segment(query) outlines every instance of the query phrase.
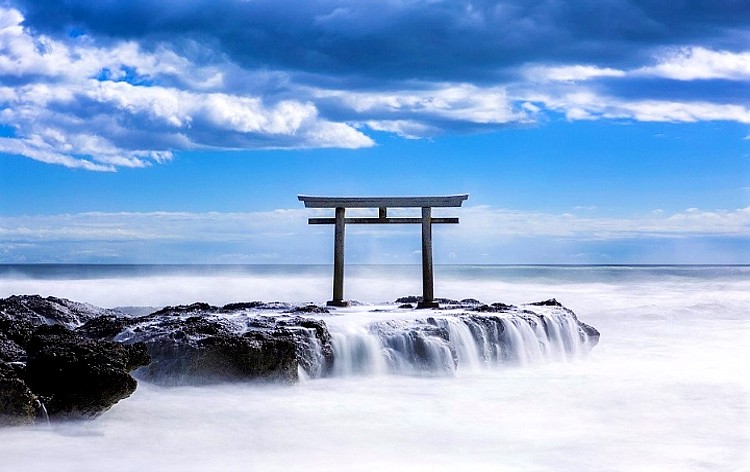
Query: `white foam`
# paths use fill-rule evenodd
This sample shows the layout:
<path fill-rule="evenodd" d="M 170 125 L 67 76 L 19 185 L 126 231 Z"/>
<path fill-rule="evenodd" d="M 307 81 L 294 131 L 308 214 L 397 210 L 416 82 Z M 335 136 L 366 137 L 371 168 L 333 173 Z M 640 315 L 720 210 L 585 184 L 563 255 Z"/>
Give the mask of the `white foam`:
<path fill-rule="evenodd" d="M 0 430 L 1 469 L 38 471 L 125 470 L 191 471 L 195 470 L 320 471 L 466 470 L 485 471 L 682 471 L 747 470 L 750 426 L 750 377 L 744 374 L 750 361 L 750 280 L 746 277 L 664 277 L 653 275 L 574 283 L 558 273 L 557 278 L 543 280 L 488 277 L 435 279 L 438 295 L 517 303 L 554 297 L 575 310 L 580 319 L 602 331 L 601 342 L 586 357 L 575 357 L 569 362 L 534 362 L 535 350 L 518 353 L 528 361 L 526 366 L 458 369 L 454 375 L 436 377 L 373 375 L 384 367 L 356 376 L 355 362 L 341 368 L 352 375 L 303 382 L 294 387 L 231 385 L 196 388 L 160 388 L 142 383 L 131 398 L 121 402 L 93 423 L 53 425 L 51 429 L 21 428 Z M 80 282 L 59 281 L 54 294 L 102 305 L 141 304 L 137 288 L 147 288 L 146 281 L 125 281 L 123 298 L 116 303 L 100 303 L 93 299 L 118 290 L 100 281 L 73 295 L 66 291 Z M 185 296 L 203 291 L 217 300 L 275 299 L 255 292 L 245 297 L 224 288 L 219 277 L 195 284 L 197 292 L 183 286 L 178 304 L 202 298 Z M 353 299 L 360 282 L 379 301 L 417 292 L 390 280 L 378 286 L 372 278 L 352 276 L 348 289 Z M 337 329 L 350 334 L 383 314 L 361 313 L 350 316 L 330 316 Z M 328 274 L 306 281 L 299 300 L 326 300 L 329 288 Z M 298 279 L 274 277 L 260 282 L 272 292 Z M 195 279 L 167 278 L 158 290 L 170 290 Z M 373 348 L 352 343 L 344 348 L 367 358 Z M 148 304 L 164 304 L 156 289 L 147 293 Z M 521 342 L 538 333 L 518 329 Z M 562 330 L 557 344 L 545 344 L 545 349 L 566 344 Z M 461 355 L 471 367 L 475 361 L 470 351 Z"/>

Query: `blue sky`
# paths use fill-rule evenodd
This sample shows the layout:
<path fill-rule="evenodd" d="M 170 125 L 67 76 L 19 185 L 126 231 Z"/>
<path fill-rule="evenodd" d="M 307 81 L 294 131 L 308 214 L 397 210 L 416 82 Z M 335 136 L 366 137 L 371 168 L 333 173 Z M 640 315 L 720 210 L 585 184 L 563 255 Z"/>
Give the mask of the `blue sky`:
<path fill-rule="evenodd" d="M 750 4 L 738 1 L 555 1 L 224 1 L 3 2 L 0 8 L 0 262 L 177 263 L 330 263 L 332 228 L 306 226 L 307 217 L 325 213 L 302 209 L 295 195 L 400 195 L 470 193 L 469 202 L 449 215 L 461 217 L 461 225 L 436 228 L 435 261 L 442 263 L 750 263 Z M 419 227 L 352 227 L 347 234 L 349 262 L 418 263 Z"/>

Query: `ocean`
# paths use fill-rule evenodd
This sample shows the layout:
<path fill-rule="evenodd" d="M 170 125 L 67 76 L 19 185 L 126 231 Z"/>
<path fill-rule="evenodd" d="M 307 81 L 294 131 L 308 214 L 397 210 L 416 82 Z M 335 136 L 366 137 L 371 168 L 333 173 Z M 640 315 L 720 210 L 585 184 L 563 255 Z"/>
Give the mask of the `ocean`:
<path fill-rule="evenodd" d="M 380 372 L 343 373 L 329 378 L 304 380 L 293 386 L 246 383 L 193 387 L 161 387 L 141 381 L 136 392 L 93 421 L 0 429 L 0 471 L 208 471 L 396 471 L 750 471 L 750 266 L 435 266 L 435 294 L 439 297 L 519 304 L 555 298 L 602 334 L 599 343 L 589 354 L 517 364 L 458 369 L 448 375 L 393 375 Z M 52 295 L 105 307 L 158 307 L 204 301 L 215 305 L 252 300 L 324 303 L 331 295 L 331 266 L 198 266 L 0 265 L 0 298 L 16 294 Z M 367 308 L 421 292 L 420 266 L 346 266 L 345 297 L 365 304 L 338 318 L 354 324 L 378 317 Z"/>

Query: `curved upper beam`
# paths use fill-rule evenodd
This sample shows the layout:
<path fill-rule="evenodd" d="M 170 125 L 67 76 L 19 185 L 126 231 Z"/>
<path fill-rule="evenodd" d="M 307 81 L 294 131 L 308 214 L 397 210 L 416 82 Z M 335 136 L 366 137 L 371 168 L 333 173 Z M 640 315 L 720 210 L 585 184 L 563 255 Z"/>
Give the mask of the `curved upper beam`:
<path fill-rule="evenodd" d="M 458 194 L 460 195 L 437 196 L 373 197 L 335 197 L 313 196 L 298 195 L 298 199 L 304 203 L 305 207 L 310 208 L 385 208 L 408 207 L 414 208 L 423 207 L 460 207 L 464 201 L 468 199 L 469 194 Z"/>

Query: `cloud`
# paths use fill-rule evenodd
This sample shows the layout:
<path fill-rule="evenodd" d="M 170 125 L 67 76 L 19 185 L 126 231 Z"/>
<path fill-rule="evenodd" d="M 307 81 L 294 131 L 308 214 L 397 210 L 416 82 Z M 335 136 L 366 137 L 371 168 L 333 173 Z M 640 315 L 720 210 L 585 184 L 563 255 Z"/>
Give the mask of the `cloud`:
<path fill-rule="evenodd" d="M 214 212 L 197 213 L 187 212 L 93 212 L 70 214 L 0 217 L 0 241 L 14 244 L 44 241 L 202 241 L 210 242 L 256 240 L 278 238 L 285 240 L 307 237 L 313 234 L 330 234 L 330 228 L 323 226 L 308 226 L 307 217 L 331 216 L 327 210 L 283 209 L 266 212 L 230 213 Z M 710 235 L 741 236 L 750 233 L 750 207 L 734 210 L 701 210 L 694 208 L 671 214 L 658 210 L 645 215 L 619 218 L 584 216 L 573 213 L 554 214 L 550 213 L 516 211 L 484 206 L 462 208 L 459 213 L 461 224 L 456 226 L 450 225 L 440 231 L 447 230 L 454 236 L 465 235 L 472 238 L 539 236 L 572 237 L 587 239 L 612 239 L 650 237 L 681 237 Z M 388 237 L 381 231 L 373 232 L 372 228 L 355 225 L 346 231 L 351 234 L 378 234 Z M 354 210 L 347 212 L 353 216 L 372 216 L 372 210 Z M 405 233 L 389 226 L 389 232 L 400 238 Z M 406 216 L 409 210 L 394 211 L 393 216 Z M 579 210 L 589 216 L 591 208 L 585 207 Z M 436 216 L 440 216 L 440 209 L 436 209 Z"/>
<path fill-rule="evenodd" d="M 649 76 L 649 75 L 683 81 L 720 79 L 742 81 L 750 79 L 750 52 L 715 51 L 701 47 L 693 47 L 689 48 L 682 48 L 664 55 L 656 66 L 643 67 L 635 72 L 639 74 Z"/>
<path fill-rule="evenodd" d="M 353 149 L 374 146 L 373 131 L 390 133 L 411 140 L 449 133 L 488 131 L 545 122 L 547 115 L 561 113 L 570 119 L 690 122 L 720 120 L 747 123 L 750 104 L 741 89 L 750 79 L 750 55 L 745 34 L 750 5 L 733 1 L 719 8 L 705 0 L 682 6 L 668 2 L 619 0 L 530 2 L 519 0 L 456 2 L 420 0 L 378 2 L 259 0 L 240 2 L 229 0 L 98 2 L 12 1 L 0 9 L 0 124 L 5 130 L 0 138 L 0 151 L 54 164 L 99 171 L 144 167 L 172 160 L 182 151 L 336 147 Z M 728 96 L 724 83 L 739 84 L 740 92 Z"/>
<path fill-rule="evenodd" d="M 633 99 L 627 100 L 611 96 L 602 95 L 590 90 L 581 89 L 571 92 L 563 92 L 557 95 L 532 92 L 528 95 L 524 92 L 523 98 L 535 103 L 541 103 L 545 108 L 563 113 L 569 120 L 624 119 L 648 122 L 682 122 L 686 123 L 702 121 L 733 121 L 746 124 L 750 123 L 750 106 L 738 104 L 722 104 L 700 101 L 675 101 L 652 99 Z"/>
<path fill-rule="evenodd" d="M 292 99 L 268 101 L 261 97 L 212 91 L 223 84 L 222 75 L 211 67 L 198 66 L 164 47 L 146 53 L 134 42 L 122 42 L 106 47 L 95 47 L 89 39 L 81 38 L 69 44 L 43 36 L 35 36 L 22 26 L 23 16 L 16 10 L 0 10 L 0 76 L 7 85 L 0 86 L 0 122 L 13 128 L 16 135 L 0 138 L 0 151 L 24 156 L 44 162 L 93 170 L 114 170 L 118 167 L 141 167 L 171 159 L 175 149 L 221 148 L 225 149 L 331 147 L 353 148 L 372 146 L 372 140 L 348 124 L 329 121 L 320 117 L 313 103 Z"/>
<path fill-rule="evenodd" d="M 607 77 L 622 77 L 626 75 L 625 71 L 609 68 L 604 68 L 588 65 L 570 65 L 568 66 L 549 67 L 547 66 L 534 66 L 527 68 L 524 72 L 525 77 L 529 80 L 542 82 L 551 81 L 571 82 L 580 81 L 584 81 L 596 78 Z"/>
<path fill-rule="evenodd" d="M 330 263 L 333 232 L 330 225 L 307 225 L 307 217 L 330 216 L 331 211 L 296 208 L 262 212 L 232 213 L 210 212 L 125 212 L 113 213 L 95 212 L 72 214 L 0 217 L 0 262 L 135 263 Z M 446 263 L 494 263 L 526 261 L 553 263 L 576 263 L 582 260 L 569 254 L 590 253 L 584 260 L 592 263 L 666 261 L 677 263 L 726 261 L 736 263 L 748 259 L 745 249 L 750 228 L 750 207 L 733 210 L 702 210 L 693 208 L 673 213 L 658 211 L 629 216 L 593 216 L 589 209 L 560 214 L 518 211 L 484 206 L 469 206 L 449 213 L 460 218 L 459 225 L 441 225 L 435 229 L 435 258 Z M 347 260 L 351 263 L 419 263 L 419 225 L 353 225 L 347 228 Z M 657 248 L 666 253 L 686 246 L 715 248 L 709 252 L 666 259 L 650 252 Z M 628 259 L 611 258 L 606 251 L 627 248 Z M 373 216 L 373 209 L 349 210 L 353 216 Z M 394 211 L 392 216 L 405 216 L 410 210 Z M 439 208 L 434 216 L 442 216 Z"/>
<path fill-rule="evenodd" d="M 640 238 L 674 238 L 708 236 L 742 237 L 750 233 L 750 207 L 733 210 L 704 211 L 693 208 L 667 215 L 662 211 L 656 211 L 646 215 L 619 218 L 583 216 L 571 213 L 555 214 L 536 212 L 525 212 L 479 206 L 466 208 L 461 213 L 461 230 L 475 239 L 499 237 L 544 236 L 584 239 L 589 240 L 602 240 Z"/>

